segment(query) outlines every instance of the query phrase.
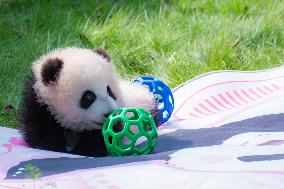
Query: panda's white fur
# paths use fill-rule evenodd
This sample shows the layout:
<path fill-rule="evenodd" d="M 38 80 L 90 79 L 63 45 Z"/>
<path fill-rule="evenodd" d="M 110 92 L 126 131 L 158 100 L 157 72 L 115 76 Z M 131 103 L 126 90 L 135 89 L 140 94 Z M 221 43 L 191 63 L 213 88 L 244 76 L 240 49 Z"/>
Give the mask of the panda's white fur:
<path fill-rule="evenodd" d="M 152 94 L 144 86 L 119 79 L 113 65 L 100 55 L 91 50 L 87 49 L 76 48 L 68 48 L 55 50 L 42 57 L 35 62 L 32 67 L 36 80 L 34 88 L 37 92 L 39 100 L 47 105 L 64 127 L 68 127 L 77 130 L 85 130 L 100 129 L 104 121 L 105 117 L 104 115 L 109 113 L 118 107 L 140 107 L 149 111 L 154 109 L 155 105 Z M 64 63 L 63 68 L 60 73 L 59 79 L 56 85 L 51 85 L 45 86 L 42 81 L 41 69 L 45 61 L 52 58 L 60 58 Z M 83 109 L 78 106 L 78 103 L 83 93 L 86 89 L 95 91 L 97 98 L 93 104 L 87 109 Z M 116 101 L 107 94 L 107 85 L 110 86 L 117 98 Z"/>
<path fill-rule="evenodd" d="M 106 115 L 113 111 L 116 107 L 138 107 L 146 109 L 150 112 L 156 108 L 153 94 L 149 92 L 147 88 L 141 85 L 120 79 L 112 63 L 107 58 L 92 50 L 88 49 L 77 48 L 71 47 L 72 48 L 56 49 L 41 57 L 33 63 L 32 70 L 34 81 L 32 85 L 33 90 L 36 95 L 36 100 L 39 105 L 46 105 L 48 110 L 53 115 L 60 126 L 77 132 L 100 129 L 105 119 Z M 43 66 L 51 60 L 56 58 L 60 60 L 64 63 L 56 81 L 48 84 L 43 82 Z M 79 106 L 82 95 L 87 90 L 93 91 L 97 98 L 88 108 L 85 109 Z M 112 98 L 107 91 L 107 86 L 110 87 L 116 98 Z M 24 125 L 25 130 L 28 130 L 27 125 Z M 24 109 L 30 109 L 27 105 Z M 69 136 L 66 140 L 70 140 Z M 34 130 L 32 134 L 34 135 Z"/>

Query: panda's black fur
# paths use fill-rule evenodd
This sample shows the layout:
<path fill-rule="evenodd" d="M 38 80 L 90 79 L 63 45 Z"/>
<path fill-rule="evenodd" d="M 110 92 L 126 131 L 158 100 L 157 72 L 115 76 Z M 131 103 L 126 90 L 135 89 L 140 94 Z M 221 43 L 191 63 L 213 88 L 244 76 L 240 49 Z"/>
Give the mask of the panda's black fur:
<path fill-rule="evenodd" d="M 32 75 L 28 80 L 23 91 L 23 98 L 22 103 L 20 106 L 19 118 L 19 122 L 21 126 L 21 131 L 27 144 L 34 148 L 44 149 L 54 151 L 62 152 L 66 152 L 66 142 L 65 138 L 64 133 L 69 132 L 76 132 L 65 128 L 61 126 L 59 122 L 55 118 L 48 108 L 47 105 L 39 103 L 36 98 L 38 97 L 35 92 L 33 87 L 34 83 L 34 76 Z M 104 143 L 101 130 L 94 130 L 92 131 L 80 131 L 79 135 L 80 137 L 79 141 L 75 149 L 67 153 L 70 153 L 87 156 L 94 156 L 98 157 L 107 155 L 107 151 Z"/>
<path fill-rule="evenodd" d="M 65 127 L 63 127 L 61 123 L 51 110 L 47 104 L 40 100 L 35 87 L 36 78 L 33 71 L 29 77 L 23 90 L 22 99 L 19 109 L 18 119 L 22 135 L 29 146 L 35 148 L 68 153 L 80 155 L 97 157 L 102 156 L 106 156 L 107 152 L 101 130 L 96 129 L 90 130 L 82 130 L 78 131 Z M 47 64 L 44 64 L 41 69 L 42 81 L 43 85 L 57 85 L 57 81 L 60 77 L 60 73 L 64 63 L 61 59 L 55 58 L 47 59 Z M 69 138 L 76 135 L 76 144 L 72 149 L 68 150 L 67 147 L 66 133 Z M 104 50 L 99 49 L 95 52 L 100 55 L 108 61 L 110 61 L 110 58 Z M 157 125 L 158 119 L 157 108 L 151 109 L 151 112 Z M 109 95 L 116 99 L 113 93 Z"/>

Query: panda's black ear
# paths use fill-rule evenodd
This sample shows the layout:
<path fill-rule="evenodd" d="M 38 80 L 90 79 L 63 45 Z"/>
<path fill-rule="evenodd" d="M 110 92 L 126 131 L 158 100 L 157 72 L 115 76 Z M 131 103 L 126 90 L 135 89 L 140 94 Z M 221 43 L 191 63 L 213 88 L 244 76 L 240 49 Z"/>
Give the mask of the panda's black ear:
<path fill-rule="evenodd" d="M 109 62 L 111 61 L 111 57 L 109 55 L 106 51 L 105 49 L 99 48 L 95 50 L 94 49 L 95 53 L 96 53 L 103 57 L 105 59 Z"/>
<path fill-rule="evenodd" d="M 42 81 L 46 86 L 52 83 L 56 83 L 59 77 L 61 71 L 63 67 L 63 61 L 61 59 L 57 58 L 50 58 L 44 63 L 41 70 L 42 80 Z"/>

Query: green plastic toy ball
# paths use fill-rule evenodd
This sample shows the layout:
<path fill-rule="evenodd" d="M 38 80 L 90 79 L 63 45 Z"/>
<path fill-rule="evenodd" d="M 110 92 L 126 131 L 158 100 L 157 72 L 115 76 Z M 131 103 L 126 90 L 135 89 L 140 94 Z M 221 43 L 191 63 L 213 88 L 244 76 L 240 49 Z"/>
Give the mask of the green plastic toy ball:
<path fill-rule="evenodd" d="M 107 149 L 110 154 L 114 156 L 137 155 L 148 154 L 153 150 L 157 143 L 158 136 L 155 123 L 153 118 L 150 113 L 140 108 L 119 108 L 109 115 L 104 124 L 102 128 L 102 132 Z"/>

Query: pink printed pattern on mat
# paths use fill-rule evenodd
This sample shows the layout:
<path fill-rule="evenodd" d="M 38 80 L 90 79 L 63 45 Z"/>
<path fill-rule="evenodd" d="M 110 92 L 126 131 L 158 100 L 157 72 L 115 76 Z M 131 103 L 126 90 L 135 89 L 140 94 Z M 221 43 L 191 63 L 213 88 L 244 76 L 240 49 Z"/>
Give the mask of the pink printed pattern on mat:
<path fill-rule="evenodd" d="M 191 119 L 214 115 L 218 113 L 224 112 L 242 107 L 248 106 L 252 103 L 272 94 L 276 92 L 282 88 L 279 83 L 279 79 L 283 79 L 282 77 L 273 78 L 264 80 L 240 81 L 229 81 L 211 84 L 200 89 L 183 101 L 173 114 L 174 118 L 179 119 Z M 222 87 L 222 85 L 231 85 L 235 85 L 233 84 L 243 85 L 243 86 L 229 90 L 228 86 L 224 86 L 224 88 L 227 88 L 227 91 L 218 92 L 218 88 Z M 212 93 L 208 92 L 211 96 L 204 97 L 199 93 L 206 93 L 207 90 L 214 90 L 215 87 L 217 92 L 212 95 Z M 184 113 L 186 108 L 187 115 Z M 199 100 L 198 96 L 201 96 Z M 274 80 L 278 80 L 278 82 Z M 198 100 L 195 99 L 198 98 Z"/>
<path fill-rule="evenodd" d="M 2 155 L 12 152 L 13 148 L 18 147 L 25 147 L 26 145 L 25 141 L 22 138 L 18 137 L 11 137 L 8 141 L 8 143 L 6 143 L 2 144 L 3 147 L 6 148 L 7 151 L 4 153 L 0 154 L 1 155 Z M 0 146 L 1 147 L 1 143 Z"/>
<path fill-rule="evenodd" d="M 192 109 L 190 110 L 189 114 L 189 118 L 197 118 L 203 116 L 209 115 L 224 111 L 231 109 L 237 108 L 241 106 L 246 105 L 257 100 L 277 91 L 277 90 L 281 88 L 275 85 L 271 86 L 265 86 L 254 88 L 252 88 L 237 90 L 232 91 L 218 94 L 205 99 Z"/>

